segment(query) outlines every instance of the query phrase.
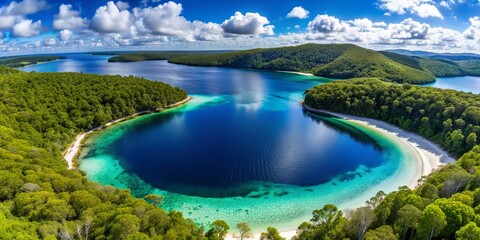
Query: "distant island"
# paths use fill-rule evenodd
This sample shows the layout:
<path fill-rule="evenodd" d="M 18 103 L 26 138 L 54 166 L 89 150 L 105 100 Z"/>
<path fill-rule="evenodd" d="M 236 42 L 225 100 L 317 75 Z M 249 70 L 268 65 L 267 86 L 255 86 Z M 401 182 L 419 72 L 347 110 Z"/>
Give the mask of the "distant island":
<path fill-rule="evenodd" d="M 176 52 L 143 52 L 122 54 L 109 59 L 110 62 L 131 62 L 151 60 L 167 60 L 172 63 L 196 66 L 210 66 L 255 69 L 282 71 L 288 71 L 310 73 L 318 76 L 341 79 L 364 77 L 376 77 L 385 81 L 404 83 L 421 84 L 434 82 L 436 77 L 470 76 L 480 76 L 480 61 L 474 60 L 466 60 L 456 61 L 440 58 L 419 57 L 403 55 L 391 52 L 378 52 L 350 44 L 306 44 L 299 46 L 238 51 L 222 53 Z"/>
<path fill-rule="evenodd" d="M 103 52 L 91 53 L 97 55 L 116 55 L 108 59 L 109 62 L 134 62 L 154 60 L 167 60 L 178 57 L 191 56 L 199 56 L 219 54 L 227 53 L 232 51 L 166 51 L 162 52 Z"/>
<path fill-rule="evenodd" d="M 22 56 L 20 57 L 10 57 L 0 58 L 0 65 L 3 66 L 14 68 L 19 68 L 27 66 L 44 62 L 48 62 L 57 60 L 61 59 L 65 59 L 65 57 L 61 56 Z"/>

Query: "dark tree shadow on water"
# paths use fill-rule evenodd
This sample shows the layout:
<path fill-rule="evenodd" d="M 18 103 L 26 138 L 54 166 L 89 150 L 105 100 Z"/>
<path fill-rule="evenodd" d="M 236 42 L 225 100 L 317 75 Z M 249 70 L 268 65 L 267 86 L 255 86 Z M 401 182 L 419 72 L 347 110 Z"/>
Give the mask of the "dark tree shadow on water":
<path fill-rule="evenodd" d="M 313 113 L 305 109 L 304 108 L 303 114 L 308 117 L 313 121 L 319 124 L 323 124 L 328 127 L 337 131 L 338 132 L 348 134 L 353 139 L 358 142 L 365 145 L 374 145 L 375 149 L 380 151 L 384 149 L 380 146 L 376 140 L 366 133 L 360 128 L 352 124 L 345 123 L 344 121 L 339 121 L 342 119 L 331 114 L 325 113 L 320 114 L 318 113 Z"/>

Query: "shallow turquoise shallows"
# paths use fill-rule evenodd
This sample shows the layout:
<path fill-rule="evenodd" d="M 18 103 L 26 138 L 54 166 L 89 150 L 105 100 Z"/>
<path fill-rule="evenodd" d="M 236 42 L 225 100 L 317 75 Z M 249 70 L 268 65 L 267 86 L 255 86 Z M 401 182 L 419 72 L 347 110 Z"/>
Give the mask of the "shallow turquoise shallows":
<path fill-rule="evenodd" d="M 282 230 L 293 230 L 303 221 L 309 220 L 312 211 L 330 203 L 344 209 L 361 205 L 378 191 L 392 191 L 401 186 L 411 183 L 415 171 L 410 171 L 415 164 L 412 150 L 401 145 L 394 136 L 375 131 L 355 123 L 339 119 L 318 117 L 304 112 L 299 103 L 305 90 L 332 80 L 317 77 L 286 73 L 219 68 L 192 67 L 170 64 L 165 61 L 154 61 L 134 63 L 107 63 L 108 56 L 98 56 L 83 54 L 71 54 L 64 60 L 27 67 L 25 71 L 71 71 L 88 73 L 134 75 L 161 81 L 186 89 L 193 98 L 187 105 L 159 113 L 143 116 L 112 126 L 89 139 L 81 156 L 80 169 L 86 173 L 88 178 L 102 184 L 131 189 L 133 194 L 139 197 L 155 192 L 166 197 L 161 207 L 167 210 L 177 210 L 198 223 L 206 225 L 217 219 L 224 219 L 232 226 L 239 222 L 248 222 L 255 231 L 265 230 L 267 226 L 274 226 Z"/>

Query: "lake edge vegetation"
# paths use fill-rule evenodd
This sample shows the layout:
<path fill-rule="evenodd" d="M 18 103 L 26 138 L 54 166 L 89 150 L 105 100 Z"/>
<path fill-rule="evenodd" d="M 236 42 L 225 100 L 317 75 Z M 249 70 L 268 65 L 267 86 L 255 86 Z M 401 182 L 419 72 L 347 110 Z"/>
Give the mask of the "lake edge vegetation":
<path fill-rule="evenodd" d="M 154 60 L 167 60 L 172 63 L 196 66 L 225 67 L 280 71 L 287 71 L 311 73 L 318 76 L 341 79 L 364 77 L 376 77 L 386 81 L 404 83 L 421 84 L 435 82 L 435 77 L 474 76 L 480 76 L 480 60 L 461 60 L 455 61 L 447 59 L 431 57 L 432 58 L 401 55 L 396 53 L 383 51 L 378 52 L 350 44 L 304 44 L 304 45 L 275 48 L 263 48 L 219 53 L 199 52 L 139 52 L 120 54 L 109 59 L 110 62 L 130 62 Z"/>
<path fill-rule="evenodd" d="M 418 187 L 412 190 L 407 187 L 400 187 L 397 191 L 387 194 L 380 192 L 366 202 L 366 206 L 348 211 L 344 213 L 332 205 L 326 205 L 322 209 L 314 211 L 311 221 L 301 224 L 294 239 L 367 239 L 372 240 L 393 239 L 478 239 L 480 232 L 480 148 L 476 135 L 480 133 L 480 95 L 451 90 L 386 83 L 378 79 L 353 79 L 346 81 L 336 81 L 315 87 L 305 92 L 305 104 L 311 108 L 372 118 L 388 122 L 405 130 L 417 133 L 437 143 L 454 156 L 461 156 L 457 162 L 445 165 L 429 175 L 419 180 Z"/>
<path fill-rule="evenodd" d="M 41 55 L 37 55 L 39 56 L 22 56 L 8 57 L 0 58 L 0 66 L 3 66 L 13 68 L 19 68 L 40 63 L 54 61 L 62 59 L 63 59 L 67 58 L 63 56 Z"/>
<path fill-rule="evenodd" d="M 187 92 L 163 83 L 150 81 L 136 77 L 106 76 L 75 73 L 28 73 L 0 66 L 0 239 L 206 239 L 204 229 L 175 211 L 166 212 L 157 206 L 161 203 L 161 196 L 149 195 L 143 199 L 133 197 L 129 190 L 122 190 L 89 181 L 79 170 L 68 170 L 62 152 L 77 134 L 110 121 L 139 111 L 163 108 L 186 98 Z"/>

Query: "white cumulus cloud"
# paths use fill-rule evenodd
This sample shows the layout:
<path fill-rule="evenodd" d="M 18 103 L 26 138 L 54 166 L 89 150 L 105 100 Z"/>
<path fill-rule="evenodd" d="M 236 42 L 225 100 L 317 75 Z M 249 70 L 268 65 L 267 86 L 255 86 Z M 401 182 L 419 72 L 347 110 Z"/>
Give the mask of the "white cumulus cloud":
<path fill-rule="evenodd" d="M 41 21 L 32 22 L 32 20 L 28 19 L 26 20 L 22 20 L 14 25 L 13 28 L 13 35 L 17 37 L 29 37 L 37 35 L 40 33 Z"/>
<path fill-rule="evenodd" d="M 308 18 L 309 14 L 309 11 L 305 9 L 301 6 L 296 6 L 298 7 L 294 7 L 287 15 L 287 18 L 295 18 L 304 19 Z"/>
<path fill-rule="evenodd" d="M 272 25 L 268 25 L 270 22 L 266 17 L 262 16 L 258 13 L 247 12 L 244 16 L 241 12 L 237 12 L 227 20 L 224 21 L 221 26 L 226 33 L 236 34 L 253 35 L 274 35 L 274 30 L 273 32 L 274 26 Z"/>
<path fill-rule="evenodd" d="M 441 4 L 439 5 L 448 9 L 450 9 L 450 4 L 446 1 L 442 1 L 438 4 Z"/>
<path fill-rule="evenodd" d="M 471 24 L 463 33 L 463 35 L 466 39 L 475 40 L 480 40 L 480 17 L 476 16 L 469 19 Z"/>
<path fill-rule="evenodd" d="M 318 15 L 309 21 L 307 27 L 300 25 L 291 25 L 292 32 L 274 36 L 274 27 L 267 18 L 259 13 L 248 13 L 237 12 L 222 22 L 216 23 L 191 20 L 182 15 L 184 10 L 182 4 L 174 2 L 150 0 L 149 4 L 131 8 L 128 3 L 116 0 L 101 5 L 90 20 L 81 16 L 80 12 L 67 4 L 62 4 L 54 18 L 52 29 L 58 30 L 58 36 L 42 38 L 36 37 L 30 40 L 22 39 L 15 40 L 15 37 L 29 37 L 37 35 L 49 26 L 42 26 L 40 21 L 30 20 L 26 14 L 42 9 L 42 5 L 28 6 L 21 12 L 18 8 L 20 3 L 42 3 L 42 0 L 17 0 L 0 7 L 0 33 L 8 34 L 9 39 L 0 44 L 0 54 L 8 51 L 8 54 L 19 53 L 34 49 L 39 52 L 45 51 L 86 49 L 95 50 L 113 49 L 120 46 L 129 46 L 133 49 L 143 49 L 147 47 L 170 49 L 233 49 L 284 46 L 306 43 L 351 43 L 370 48 L 377 49 L 403 48 L 417 50 L 460 52 L 480 52 L 480 17 L 471 16 L 469 25 L 465 27 L 457 26 L 456 29 L 431 26 L 427 23 L 409 18 L 392 22 L 375 22 L 367 18 L 342 19 L 329 15 Z M 441 0 L 378 0 L 380 8 L 385 9 L 388 14 L 411 14 L 423 17 L 442 17 L 434 12 L 437 6 L 443 11 L 447 11 L 446 5 L 460 4 L 459 0 L 446 0 L 442 5 Z M 306 18 L 309 13 L 301 14 L 293 8 L 289 17 Z"/>
<path fill-rule="evenodd" d="M 66 29 L 62 30 L 61 30 L 59 34 L 59 37 L 61 41 L 66 41 L 70 40 L 73 34 L 70 30 Z"/>
<path fill-rule="evenodd" d="M 7 15 L 12 16 L 27 15 L 35 13 L 45 9 L 47 6 L 47 4 L 45 0 L 24 0 L 19 2 L 13 1 L 8 5 L 3 7 L 0 7 L 0 15 Z"/>
<path fill-rule="evenodd" d="M 340 32 L 344 32 L 349 26 L 348 24 L 344 22 L 339 20 L 338 18 L 327 15 L 317 15 L 313 20 L 309 22 L 308 27 L 309 31 L 315 33 L 327 33 Z"/>
<path fill-rule="evenodd" d="M 373 27 L 373 22 L 367 18 L 363 18 L 361 19 L 353 19 L 355 20 L 348 22 L 353 26 L 358 27 L 362 30 L 367 30 Z"/>
<path fill-rule="evenodd" d="M 417 15 L 422 18 L 434 17 L 443 19 L 443 16 L 435 5 L 435 2 L 432 0 L 379 0 L 380 8 L 384 10 L 388 11 L 388 13 L 396 13 L 402 15 L 407 13 Z"/>
<path fill-rule="evenodd" d="M 131 31 L 132 36 L 138 36 L 138 34 L 150 34 L 156 36 L 178 37 L 178 39 L 190 42 L 198 41 L 215 41 L 223 38 L 223 30 L 219 24 L 211 23 L 206 23 L 199 21 L 188 21 L 185 17 L 181 16 L 183 9 L 182 5 L 171 1 L 154 7 L 138 8 L 133 9 L 133 14 L 136 20 L 134 26 L 132 26 Z M 165 39 L 161 38 L 152 37 L 148 39 L 156 41 L 162 41 Z"/>
<path fill-rule="evenodd" d="M 7 29 L 12 28 L 15 24 L 16 23 L 20 20 L 21 20 L 21 17 L 15 16 L 1 16 L 0 14 L 0 29 Z"/>
<path fill-rule="evenodd" d="M 387 29 L 391 31 L 391 37 L 395 39 L 425 39 L 427 38 L 429 33 L 430 27 L 428 24 L 422 23 L 417 22 L 410 18 L 408 18 L 398 24 L 390 24 Z"/>
<path fill-rule="evenodd" d="M 120 33 L 116 35 L 111 39 L 114 43 L 122 46 L 127 45 L 135 45 L 162 44 L 171 40 L 185 42 L 208 41 L 217 41 L 223 39 L 224 32 L 220 25 L 215 23 L 206 23 L 199 21 L 190 21 L 181 15 L 183 8 L 181 4 L 170 1 L 153 7 L 137 7 L 131 10 L 131 16 L 132 22 L 128 30 Z"/>
<path fill-rule="evenodd" d="M 181 4 L 178 4 L 172 1 L 162 4 L 161 4 L 156 7 L 138 8 L 134 9 L 134 13 L 135 17 L 141 20 L 143 24 L 143 26 L 154 34 L 158 35 L 175 36 L 183 36 L 190 28 L 190 22 L 180 15 L 183 9 Z"/>
<path fill-rule="evenodd" d="M 72 10 L 72 5 L 68 4 L 69 5 L 61 4 L 59 8 L 59 12 L 58 14 L 54 16 L 54 20 L 53 25 L 54 29 L 58 30 L 69 29 L 80 29 L 86 27 L 87 23 L 87 19 L 85 18 L 80 17 L 80 13 L 78 11 Z"/>
<path fill-rule="evenodd" d="M 223 39 L 223 36 L 224 32 L 220 25 L 214 23 L 208 22 L 210 23 L 205 23 L 198 21 L 194 21 L 192 24 L 194 29 L 192 33 L 194 38 L 197 40 L 202 41 L 217 41 Z"/>
<path fill-rule="evenodd" d="M 8 5 L 0 6 L 0 29 L 5 30 L 13 28 L 13 26 L 17 24 L 26 18 L 26 15 L 33 14 L 45 9 L 46 9 L 47 5 L 46 0 L 24 0 L 19 2 L 15 1 L 10 2 Z"/>
<path fill-rule="evenodd" d="M 120 1 L 119 0 L 116 4 L 120 11 L 121 10 L 125 10 L 130 8 L 130 6 L 128 2 Z"/>
<path fill-rule="evenodd" d="M 97 9 L 94 16 L 93 16 L 91 25 L 93 30 L 103 33 L 119 33 L 128 31 L 131 25 L 132 20 L 130 12 L 127 10 L 120 10 L 116 4 L 112 1 L 108 1 L 106 6 L 102 6 Z"/>

